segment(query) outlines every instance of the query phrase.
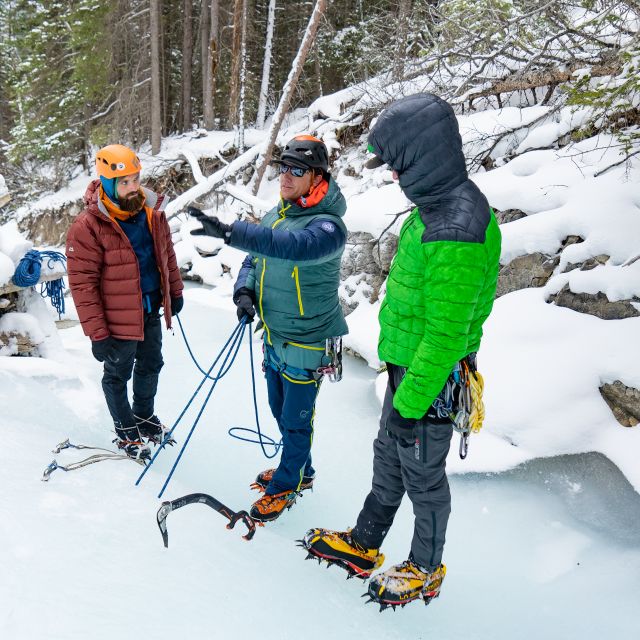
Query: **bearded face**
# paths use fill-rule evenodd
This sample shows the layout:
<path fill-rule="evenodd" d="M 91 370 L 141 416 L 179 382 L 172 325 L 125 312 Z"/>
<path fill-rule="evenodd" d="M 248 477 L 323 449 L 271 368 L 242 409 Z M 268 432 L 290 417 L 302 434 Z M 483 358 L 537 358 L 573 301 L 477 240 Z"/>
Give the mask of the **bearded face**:
<path fill-rule="evenodd" d="M 144 194 L 140 191 L 138 191 L 123 197 L 119 197 L 120 206 L 123 211 L 130 212 L 138 212 L 142 208 L 144 201 Z"/>

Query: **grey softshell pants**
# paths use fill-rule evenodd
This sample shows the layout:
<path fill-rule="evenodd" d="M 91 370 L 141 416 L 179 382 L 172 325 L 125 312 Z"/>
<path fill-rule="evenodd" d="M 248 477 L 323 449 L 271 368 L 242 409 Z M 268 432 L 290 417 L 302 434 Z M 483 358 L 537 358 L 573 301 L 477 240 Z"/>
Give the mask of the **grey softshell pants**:
<path fill-rule="evenodd" d="M 448 520 L 451 509 L 451 498 L 445 467 L 453 430 L 451 423 L 438 422 L 426 417 L 417 421 L 414 431 L 416 438 L 411 444 L 398 442 L 387 434 L 385 426 L 392 415 L 393 395 L 405 372 L 404 368 L 388 365 L 389 377 L 381 415 L 379 432 L 373 444 L 374 455 L 372 489 L 365 501 L 352 534 L 355 539 L 366 548 L 380 548 L 406 491 L 411 501 L 415 517 L 414 531 L 410 556 L 414 562 L 423 567 L 433 569 L 441 563 Z"/>

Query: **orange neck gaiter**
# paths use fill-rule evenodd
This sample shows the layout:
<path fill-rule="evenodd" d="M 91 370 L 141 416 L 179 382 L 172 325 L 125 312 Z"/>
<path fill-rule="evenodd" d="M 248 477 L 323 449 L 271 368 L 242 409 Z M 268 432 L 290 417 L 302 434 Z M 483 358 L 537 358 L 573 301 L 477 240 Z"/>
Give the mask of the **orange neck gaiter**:
<path fill-rule="evenodd" d="M 308 194 L 299 198 L 295 203 L 302 208 L 309 208 L 317 205 L 327 194 L 329 186 L 329 182 L 325 178 L 316 186 L 312 186 Z"/>
<path fill-rule="evenodd" d="M 110 216 L 111 217 L 120 221 L 124 221 L 137 214 L 139 212 L 130 212 L 124 211 L 117 206 L 105 193 L 102 186 L 99 187 L 99 197 L 101 201 L 106 208 Z M 147 209 L 144 200 L 141 208 Z"/>

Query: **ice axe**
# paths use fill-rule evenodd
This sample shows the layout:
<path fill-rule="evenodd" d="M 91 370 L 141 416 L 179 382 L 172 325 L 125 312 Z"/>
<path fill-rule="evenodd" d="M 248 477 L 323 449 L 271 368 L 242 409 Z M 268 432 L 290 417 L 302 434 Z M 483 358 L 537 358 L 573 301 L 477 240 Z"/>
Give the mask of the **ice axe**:
<path fill-rule="evenodd" d="M 247 534 L 241 537 L 247 540 L 251 540 L 255 532 L 256 523 L 245 510 L 234 512 L 216 499 L 210 495 L 202 493 L 193 493 L 171 501 L 163 501 L 157 513 L 157 520 L 158 526 L 162 535 L 165 548 L 168 548 L 168 533 L 166 523 L 166 519 L 169 513 L 173 511 L 189 504 L 200 503 L 205 504 L 215 510 L 228 519 L 227 529 L 233 529 L 236 523 L 241 520 L 246 526 L 248 530 Z"/>

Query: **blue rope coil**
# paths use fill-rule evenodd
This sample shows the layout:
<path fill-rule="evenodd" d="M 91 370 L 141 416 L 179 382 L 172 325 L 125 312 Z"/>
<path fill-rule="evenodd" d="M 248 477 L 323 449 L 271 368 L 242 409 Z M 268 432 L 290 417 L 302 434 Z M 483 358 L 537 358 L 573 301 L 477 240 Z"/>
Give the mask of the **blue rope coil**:
<path fill-rule="evenodd" d="M 23 287 L 35 286 L 40 281 L 42 264 L 43 259 L 47 259 L 47 267 L 52 270 L 57 262 L 66 265 L 66 258 L 64 254 L 54 251 L 40 251 L 33 249 L 28 251 L 20 261 L 13 276 L 13 281 L 16 286 Z M 60 317 L 65 311 L 64 291 L 65 287 L 63 278 L 61 278 L 41 284 L 40 296 L 45 297 L 49 297 L 52 305 L 56 310 Z"/>

